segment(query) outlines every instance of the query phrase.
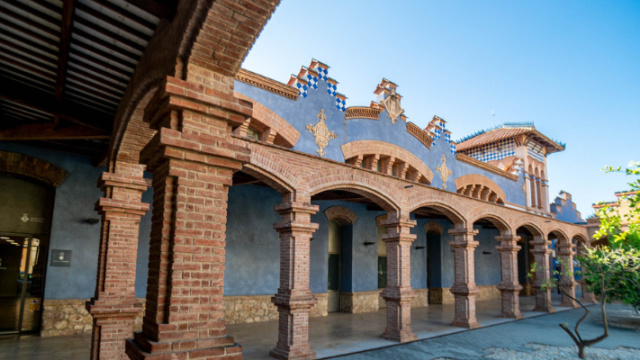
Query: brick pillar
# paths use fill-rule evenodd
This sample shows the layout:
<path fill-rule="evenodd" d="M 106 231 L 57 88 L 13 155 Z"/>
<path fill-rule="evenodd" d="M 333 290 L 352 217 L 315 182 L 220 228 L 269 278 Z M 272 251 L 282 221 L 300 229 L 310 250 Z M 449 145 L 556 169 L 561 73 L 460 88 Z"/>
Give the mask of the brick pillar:
<path fill-rule="evenodd" d="M 520 311 L 519 294 L 523 287 L 519 284 L 518 273 L 518 251 L 522 248 L 516 243 L 520 238 L 520 236 L 497 236 L 496 238 L 501 244 L 496 248 L 499 251 L 501 260 L 501 282 L 497 288 L 501 291 L 502 297 L 502 310 L 501 317 L 509 318 L 522 319 L 523 317 Z"/>
<path fill-rule="evenodd" d="M 316 299 L 312 296 L 309 286 L 310 256 L 310 240 L 318 225 L 310 222 L 310 217 L 318 211 L 318 206 L 311 205 L 310 201 L 298 202 L 292 202 L 288 199 L 275 207 L 275 211 L 281 216 L 281 221 L 273 225 L 280 237 L 280 286 L 276 295 L 271 299 L 278 309 L 279 315 L 279 324 L 278 341 L 275 348 L 271 350 L 270 355 L 279 359 L 315 359 L 316 355 L 310 346 L 308 337 L 309 319 L 310 309 L 316 304 Z"/>
<path fill-rule="evenodd" d="M 137 165 L 127 174 L 104 172 L 99 181 L 99 185 L 106 195 L 96 203 L 96 208 L 102 216 L 102 224 L 95 296 L 87 304 L 87 309 L 93 316 L 93 333 L 91 355 L 91 360 L 104 359 L 127 359 L 125 352 L 125 340 L 132 337 L 134 319 L 142 309 L 142 305 L 135 297 L 136 256 L 137 252 L 140 219 L 149 209 L 149 205 L 141 202 L 142 193 L 149 187 L 149 182 L 142 177 L 143 172 L 141 166 Z"/>
<path fill-rule="evenodd" d="M 153 175 L 154 196 L 146 306 L 142 332 L 135 333 L 134 338 L 127 342 L 126 351 L 131 359 L 190 359 L 199 358 L 240 359 L 242 348 L 226 333 L 223 298 L 227 196 L 234 171 L 241 169 L 242 163 L 249 160 L 248 150 L 233 144 L 230 138 L 231 124 L 240 125 L 251 112 L 247 105 L 222 94 L 224 89 L 232 91 L 233 78 L 217 77 L 211 81 L 220 81 L 215 90 L 196 84 L 168 77 L 145 111 L 145 120 L 158 132 L 141 153 L 141 158 Z M 214 103 L 211 93 L 223 99 Z"/>
<path fill-rule="evenodd" d="M 557 252 L 561 268 L 560 280 L 559 284 L 562 294 L 562 301 L 560 306 L 576 308 L 580 306 L 575 301 L 565 294 L 566 293 L 575 298 L 575 293 L 576 283 L 574 279 L 573 268 L 573 257 L 572 244 L 558 241 L 558 250 Z"/>
<path fill-rule="evenodd" d="M 475 304 L 478 291 L 475 280 L 474 252 L 479 243 L 473 240 L 474 235 L 478 234 L 478 230 L 456 229 L 452 229 L 448 232 L 453 236 L 454 240 L 449 243 L 454 252 L 454 257 L 455 279 L 453 287 L 451 289 L 455 299 L 455 318 L 451 325 L 469 328 L 476 328 L 482 326 L 477 322 Z"/>
<path fill-rule="evenodd" d="M 554 313 L 555 311 L 551 303 L 551 289 L 549 288 L 543 290 L 541 286 L 550 280 L 550 272 L 549 255 L 551 251 L 549 248 L 550 242 L 546 240 L 541 236 L 534 236 L 534 240 L 530 244 L 534 246 L 531 251 L 534 255 L 535 262 L 537 266 L 536 268 L 534 280 L 532 286 L 536 291 L 536 303 L 534 309 L 536 311 Z"/>
<path fill-rule="evenodd" d="M 382 337 L 389 340 L 401 342 L 411 341 L 417 339 L 411 328 L 411 307 L 412 301 L 415 296 L 411 284 L 411 274 L 410 251 L 412 242 L 416 239 L 416 235 L 409 232 L 416 224 L 415 220 L 399 218 L 389 213 L 381 225 L 387 229 L 387 233 L 382 236 L 387 248 L 387 285 L 382 294 L 387 306 L 387 325 Z"/>

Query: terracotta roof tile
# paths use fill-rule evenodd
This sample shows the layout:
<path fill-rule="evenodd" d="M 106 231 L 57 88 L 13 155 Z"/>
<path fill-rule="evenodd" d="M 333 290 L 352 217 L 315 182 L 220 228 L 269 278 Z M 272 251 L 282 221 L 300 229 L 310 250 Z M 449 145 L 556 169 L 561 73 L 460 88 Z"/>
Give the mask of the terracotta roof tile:
<path fill-rule="evenodd" d="M 564 146 L 550 139 L 541 133 L 532 126 L 523 126 L 521 127 L 503 127 L 482 133 L 465 140 L 457 144 L 457 151 L 463 151 L 483 145 L 496 142 L 497 141 L 514 137 L 521 134 L 526 134 L 529 136 L 533 137 L 547 148 L 547 154 L 564 150 Z"/>

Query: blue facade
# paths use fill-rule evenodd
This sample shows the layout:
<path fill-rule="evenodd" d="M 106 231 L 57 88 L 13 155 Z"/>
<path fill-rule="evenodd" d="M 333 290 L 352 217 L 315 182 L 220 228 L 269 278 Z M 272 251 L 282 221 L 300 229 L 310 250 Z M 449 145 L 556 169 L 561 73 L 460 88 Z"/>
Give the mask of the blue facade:
<path fill-rule="evenodd" d="M 101 218 L 95 210 L 96 201 L 104 195 L 97 185 L 97 180 L 105 169 L 94 166 L 86 157 L 67 155 L 62 156 L 58 153 L 21 145 L 0 142 L 0 150 L 22 154 L 43 160 L 67 171 L 69 175 L 61 185 L 56 187 L 49 242 L 49 249 L 72 250 L 71 267 L 52 267 L 48 263 L 44 299 L 87 299 L 92 297 L 95 291 L 101 223 L 89 224 L 86 220 L 90 218 Z M 148 212 L 141 220 L 138 254 L 132 254 L 132 261 L 136 261 L 137 268 L 136 279 L 136 297 L 146 296 L 146 286 L 151 212 Z M 152 189 L 144 194 L 143 201 L 152 202 Z"/>
<path fill-rule="evenodd" d="M 442 154 L 446 159 L 447 165 L 454 175 L 448 178 L 446 190 L 454 192 L 457 190 L 454 183 L 455 178 L 469 174 L 478 174 L 488 177 L 498 185 L 506 194 L 505 201 L 525 206 L 525 197 L 522 191 L 523 179 L 521 175 L 517 182 L 457 160 L 448 136 L 442 136 L 434 140 L 430 149 L 406 131 L 407 123 L 401 120 L 392 123 L 386 110 L 382 111 L 377 120 L 367 119 L 345 119 L 345 113 L 336 108 L 336 99 L 328 93 L 330 83 L 319 77 L 316 85 L 318 89 L 310 88 L 306 90 L 306 97 L 300 96 L 296 101 L 239 81 L 234 82 L 236 91 L 264 105 L 291 124 L 301 134 L 293 149 L 310 154 L 317 155 L 318 146 L 316 145 L 314 136 L 305 128 L 310 124 L 314 125 L 318 122 L 317 115 L 323 109 L 326 116 L 325 123 L 329 130 L 337 133 L 337 138 L 329 141 L 325 149 L 325 158 L 341 162 L 345 161 L 340 145 L 359 140 L 372 140 L 383 141 L 404 148 L 420 159 L 435 174 L 430 185 L 442 189 L 442 182 L 436 169 L 441 164 Z"/>

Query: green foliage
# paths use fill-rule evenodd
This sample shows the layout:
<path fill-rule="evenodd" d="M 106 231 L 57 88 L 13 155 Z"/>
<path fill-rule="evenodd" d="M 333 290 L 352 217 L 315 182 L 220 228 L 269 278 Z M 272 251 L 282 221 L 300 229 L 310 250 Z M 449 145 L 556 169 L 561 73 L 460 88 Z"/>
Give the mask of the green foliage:
<path fill-rule="evenodd" d="M 629 184 L 634 194 L 622 197 L 622 200 L 629 200 L 629 214 L 619 214 L 616 208 L 606 205 L 596 212 L 601 221 L 600 228 L 593 238 L 600 239 L 604 237 L 608 240 L 608 245 L 597 248 L 588 248 L 580 259 L 586 285 L 590 291 L 599 294 L 604 290 L 607 301 L 618 300 L 640 309 L 640 162 L 631 162 L 627 169 L 607 167 L 603 170 L 607 172 L 623 172 L 630 176 L 634 176 L 635 180 Z M 605 281 L 600 281 L 603 275 Z"/>

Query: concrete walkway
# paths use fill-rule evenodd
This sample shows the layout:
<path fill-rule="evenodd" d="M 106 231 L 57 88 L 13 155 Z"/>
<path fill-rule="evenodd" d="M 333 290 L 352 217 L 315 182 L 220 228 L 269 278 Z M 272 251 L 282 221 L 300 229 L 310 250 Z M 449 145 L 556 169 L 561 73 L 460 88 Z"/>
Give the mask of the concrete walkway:
<path fill-rule="evenodd" d="M 477 302 L 478 319 L 484 328 L 469 331 L 449 325 L 453 317 L 453 307 L 433 305 L 426 308 L 420 308 L 412 310 L 412 327 L 421 341 L 401 345 L 379 338 L 384 329 L 386 313 L 383 309 L 376 313 L 358 314 L 354 315 L 337 313 L 321 318 L 310 318 L 310 341 L 319 358 L 339 357 L 344 354 L 351 354 L 340 358 L 351 359 L 477 359 L 491 353 L 491 348 L 502 348 L 530 353 L 533 349 L 525 344 L 534 343 L 567 346 L 574 345 L 568 335 L 557 326 L 561 322 L 573 323 L 581 316 L 582 311 L 555 307 L 560 312 L 550 315 L 525 310 L 532 308 L 533 298 L 521 298 L 523 313 L 528 318 L 520 321 L 499 318 L 499 301 Z M 35 336 L 8 336 L 0 338 L 0 359 L 52 360 L 56 359 L 85 360 L 89 358 L 90 336 L 43 338 Z M 271 359 L 267 353 L 275 345 L 277 333 L 277 321 L 260 323 L 229 325 L 228 331 L 243 347 L 244 359 Z M 596 346 L 613 349 L 619 345 L 640 347 L 640 334 L 637 330 L 612 328 L 610 337 Z M 592 306 L 593 315 L 581 327 L 584 337 L 600 334 L 602 328 L 597 323 L 598 306 Z"/>
<path fill-rule="evenodd" d="M 414 342 L 335 358 L 346 360 L 385 359 L 454 359 L 458 360 L 488 358 L 511 359 L 578 359 L 577 348 L 569 336 L 557 324 L 568 323 L 571 329 L 584 313 L 582 308 L 543 316 L 537 316 L 522 320 Z M 640 321 L 635 322 L 638 326 L 633 328 L 625 324 L 618 325 L 618 321 L 614 320 L 610 325 L 609 337 L 585 350 L 586 359 L 624 359 L 635 360 L 640 359 Z M 597 337 L 603 333 L 601 313 L 599 305 L 589 306 L 591 314 L 580 326 L 580 332 L 583 338 L 588 339 Z M 625 313 L 630 314 L 629 308 L 621 305 L 607 305 L 607 314 L 615 319 L 615 314 Z M 546 351 L 538 351 L 538 348 L 547 348 Z M 502 352 L 501 356 L 496 356 L 495 352 Z M 551 346 L 537 346 L 542 344 Z"/>

